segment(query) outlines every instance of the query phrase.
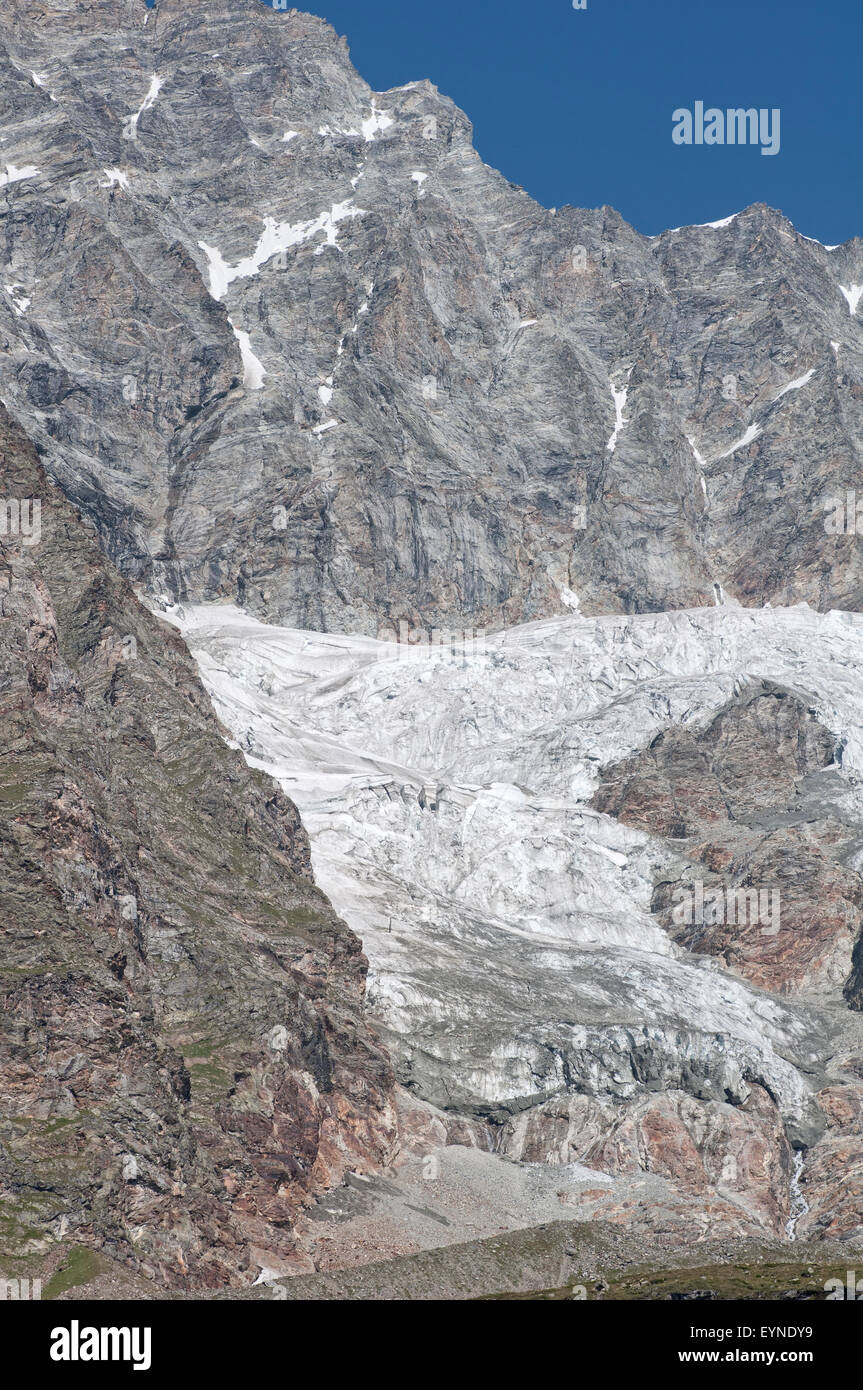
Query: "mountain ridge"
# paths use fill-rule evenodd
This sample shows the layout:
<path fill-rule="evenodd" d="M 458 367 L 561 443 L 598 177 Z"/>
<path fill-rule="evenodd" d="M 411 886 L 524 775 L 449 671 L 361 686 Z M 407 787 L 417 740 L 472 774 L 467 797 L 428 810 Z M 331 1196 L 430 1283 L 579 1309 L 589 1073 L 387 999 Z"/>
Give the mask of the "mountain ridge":
<path fill-rule="evenodd" d="M 643 237 L 612 208 L 546 210 L 478 157 L 469 119 L 427 81 L 373 93 L 326 21 L 257 2 L 10 0 L 0 21 L 0 438 L 5 506 L 41 501 L 44 536 L 0 535 L 9 580 L 0 609 L 9 636 L 0 727 L 9 760 L 0 827 L 10 900 L 3 1071 L 13 1103 L 0 1122 L 0 1169 L 18 1241 L 37 1254 L 72 1233 L 172 1288 L 232 1288 L 417 1240 L 414 1199 L 393 1228 L 348 1213 L 340 1255 L 329 1255 L 327 1188 L 394 1167 L 413 1199 L 438 1151 L 480 1201 L 506 1165 L 519 1166 L 518 1217 L 532 1210 L 531 1165 L 566 1171 L 546 1201 L 652 1238 L 860 1239 L 861 714 L 855 683 L 863 573 L 853 505 L 863 434 L 862 240 L 827 250 L 762 203 L 714 223 Z M 753 871 L 776 878 L 793 909 L 775 936 L 735 920 L 674 931 L 666 894 L 698 873 L 728 889 Z M 465 1199 L 457 1187 L 426 1219 L 441 1227 Z M 135 1092 L 115 1037 L 134 1053 Z"/>
<path fill-rule="evenodd" d="M 844 293 L 863 281 L 863 242 L 828 251 L 759 203 L 714 225 L 643 237 L 611 209 L 546 211 L 478 158 L 468 118 L 426 82 L 374 94 L 350 65 L 346 44 L 324 20 L 248 2 L 199 9 L 171 2 L 148 12 L 131 0 L 106 6 L 14 5 L 4 35 L 19 69 L 34 42 L 42 88 L 15 72 L 36 126 L 17 118 L 5 143 L 15 167 L 45 170 L 5 186 L 20 216 L 35 198 L 43 231 L 9 241 L 5 325 L 14 364 L 3 380 L 4 400 L 36 440 L 51 472 L 95 520 L 109 555 L 147 591 L 184 601 L 237 601 L 262 618 L 313 629 L 376 632 L 386 625 L 496 628 L 580 606 L 586 612 L 654 611 L 729 602 L 859 607 L 862 566 L 854 536 L 825 533 L 824 502 L 851 487 L 860 451 L 861 324 Z M 75 283 L 92 274 L 87 238 L 108 274 L 83 297 Z M 124 302 L 138 329 L 113 341 L 111 318 Z M 68 339 L 83 316 L 97 328 L 70 353 Z M 57 267 L 40 289 L 39 263 Z M 60 124 L 43 150 L 46 121 Z"/>
<path fill-rule="evenodd" d="M 42 501 L 39 536 L 0 534 L 0 624 L 3 636 L 0 682 L 0 960 L 2 1116 L 0 1120 L 0 1262 L 37 1258 L 63 1240 L 93 1245 L 131 1264 L 151 1280 L 176 1288 L 235 1286 L 252 1282 L 262 1263 L 274 1270 L 311 1267 L 293 1234 L 298 1212 L 349 1169 L 381 1166 L 397 1136 L 390 1065 L 363 1015 L 366 961 L 359 944 L 312 882 L 308 840 L 294 805 L 229 748 L 183 642 L 143 607 L 103 555 L 92 530 L 44 477 L 32 448 L 4 410 L 0 410 L 0 487 Z"/>

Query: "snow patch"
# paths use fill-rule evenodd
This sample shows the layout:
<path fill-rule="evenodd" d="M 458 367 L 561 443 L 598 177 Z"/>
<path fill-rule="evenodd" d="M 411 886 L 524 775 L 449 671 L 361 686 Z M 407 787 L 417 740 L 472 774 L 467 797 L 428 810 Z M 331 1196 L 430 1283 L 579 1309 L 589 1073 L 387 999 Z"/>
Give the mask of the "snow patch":
<path fill-rule="evenodd" d="M 36 176 L 41 172 L 39 168 L 33 165 L 28 165 L 18 168 L 12 163 L 5 165 L 5 172 L 0 174 L 0 188 L 4 187 L 10 184 L 22 181 Z"/>
<path fill-rule="evenodd" d="M 243 384 L 247 390 L 254 391 L 263 389 L 263 379 L 267 373 L 263 365 L 253 352 L 251 348 L 249 333 L 235 327 L 230 317 L 228 321 L 239 344 L 244 372 Z"/>
<path fill-rule="evenodd" d="M 779 392 L 774 398 L 774 403 L 779 400 L 789 392 L 800 389 L 810 381 L 815 372 L 815 368 L 811 368 L 807 373 L 791 382 L 779 391 Z"/>
<path fill-rule="evenodd" d="M 338 249 L 337 228 L 340 223 L 365 214 L 364 210 L 353 207 L 351 199 L 320 214 L 316 219 L 295 223 L 278 223 L 272 218 L 264 218 L 264 230 L 252 255 L 233 265 L 225 261 L 220 250 L 200 240 L 198 245 L 208 258 L 211 296 L 218 301 L 224 298 L 230 285 L 234 280 L 254 277 L 270 259 L 291 247 L 299 245 L 323 232 L 325 239 L 315 252 L 317 256 L 328 246 Z"/>
<path fill-rule="evenodd" d="M 731 224 L 739 214 L 733 214 L 721 219 L 703 224 L 695 224 L 698 226 L 716 229 L 721 229 Z"/>
<path fill-rule="evenodd" d="M 696 463 L 702 468 L 706 467 L 706 461 L 697 448 L 694 439 L 687 435 L 686 437 L 692 451 Z"/>
<path fill-rule="evenodd" d="M 46 75 L 33 72 L 30 75 L 35 87 L 46 90 L 50 100 L 56 104 L 57 99 L 46 87 L 47 79 Z"/>
<path fill-rule="evenodd" d="M 100 188 L 110 188 L 116 185 L 123 191 L 129 191 L 129 177 L 127 173 L 120 169 L 114 168 L 103 168 L 108 181 L 107 183 L 100 183 Z"/>
<path fill-rule="evenodd" d="M 693 438 L 687 435 L 686 437 L 691 449 L 696 463 L 702 471 L 700 478 L 700 484 L 704 498 L 707 500 L 708 496 L 708 490 L 706 481 L 703 472 L 707 465 L 706 461 L 696 446 Z"/>
<path fill-rule="evenodd" d="M 851 316 L 856 316 L 857 307 L 863 294 L 863 285 L 852 284 L 848 287 L 840 286 L 838 287 L 848 303 Z"/>
<path fill-rule="evenodd" d="M 761 425 L 754 424 L 749 426 L 744 435 L 732 445 L 729 449 L 719 456 L 721 460 L 729 457 L 739 449 L 748 445 L 763 433 Z"/>
<path fill-rule="evenodd" d="M 841 244 L 830 245 L 820 242 L 818 239 L 810 237 L 798 232 L 797 234 L 806 240 L 820 246 L 827 251 L 832 251 L 838 249 Z"/>
<path fill-rule="evenodd" d="M 670 235 L 685 230 L 689 230 L 700 228 L 721 229 L 731 224 L 740 214 L 736 213 L 719 220 L 700 224 L 687 224 L 673 228 L 667 229 L 660 233 L 648 236 L 647 239 L 657 239 L 664 235 Z"/>
<path fill-rule="evenodd" d="M 607 451 L 611 453 L 615 451 L 618 438 L 625 424 L 628 423 L 623 414 L 627 400 L 628 390 L 625 386 L 617 391 L 612 382 L 611 387 L 615 409 L 615 426 L 612 434 L 607 443 Z"/>
<path fill-rule="evenodd" d="M 31 298 L 24 295 L 20 292 L 26 287 L 16 284 L 8 284 L 3 287 L 12 300 L 13 308 L 17 317 L 23 317 L 29 308 L 31 303 Z"/>
<path fill-rule="evenodd" d="M 145 112 L 153 107 L 165 83 L 157 74 L 153 74 L 148 91 L 137 112 L 128 118 L 124 124 L 123 137 L 129 140 L 136 141 L 138 124 L 141 117 Z"/>
<path fill-rule="evenodd" d="M 393 126 L 394 122 L 389 112 L 378 109 L 373 98 L 370 118 L 361 123 L 361 131 L 366 142 L 372 142 L 378 134 Z"/>

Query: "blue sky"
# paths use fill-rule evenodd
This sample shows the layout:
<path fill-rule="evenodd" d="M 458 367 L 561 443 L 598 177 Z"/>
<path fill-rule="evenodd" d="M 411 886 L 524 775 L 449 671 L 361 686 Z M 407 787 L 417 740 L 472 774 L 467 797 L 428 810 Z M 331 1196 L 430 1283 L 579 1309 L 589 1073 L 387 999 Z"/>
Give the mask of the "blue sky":
<path fill-rule="evenodd" d="M 761 200 L 781 209 L 802 232 L 832 245 L 863 233 L 863 79 L 863 10 L 858 0 L 653 0 L 587 0 L 587 10 L 574 11 L 571 0 L 302 0 L 293 3 L 323 16 L 348 38 L 355 67 L 378 90 L 426 76 L 463 108 L 474 123 L 476 145 L 483 158 L 547 206 L 614 206 L 643 233 L 653 234 L 667 227 L 715 220 Z M 781 148 L 776 156 L 761 155 L 759 146 L 678 146 L 671 141 L 672 112 L 699 100 L 709 107 L 781 108 Z"/>

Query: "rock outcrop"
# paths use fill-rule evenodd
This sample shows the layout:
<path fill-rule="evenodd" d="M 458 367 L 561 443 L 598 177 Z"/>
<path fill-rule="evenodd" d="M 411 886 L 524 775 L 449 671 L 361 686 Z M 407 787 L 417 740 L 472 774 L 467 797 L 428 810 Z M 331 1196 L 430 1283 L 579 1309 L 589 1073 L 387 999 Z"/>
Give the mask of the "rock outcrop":
<path fill-rule="evenodd" d="M 176 1288 L 250 1283 L 260 1271 L 309 1267 L 291 1235 L 296 1212 L 350 1168 L 374 1168 L 386 1160 L 395 1136 L 391 1066 L 363 1017 L 365 962 L 358 942 L 312 882 L 307 838 L 293 804 L 228 747 L 182 641 L 148 613 L 103 555 L 90 528 L 46 477 L 31 447 L 5 412 L 0 411 L 0 490 L 6 499 L 37 500 L 38 526 L 0 536 L 0 1057 L 0 1258 L 38 1253 L 60 1237 L 107 1249 L 151 1277 Z"/>
<path fill-rule="evenodd" d="M 469 1152 L 483 1183 L 507 1159 L 577 1170 L 559 1205 L 645 1234 L 863 1240 L 861 1167 L 863 775 L 863 570 L 855 511 L 863 424 L 862 241 L 824 248 L 761 204 L 715 224 L 641 237 L 612 210 L 543 209 L 477 157 L 468 119 L 426 80 L 375 94 L 352 67 L 346 45 L 322 19 L 236 0 L 6 0 L 0 23 L 0 472 L 4 502 L 0 579 L 0 849 L 2 853 L 1 1238 L 20 1255 L 70 1234 L 174 1288 L 229 1287 L 311 1266 L 305 1220 L 317 1196 L 346 1173 L 419 1162 L 423 1141 Z M 758 919 L 727 916 L 727 889 L 755 892 Z M 698 882 L 701 899 L 686 921 L 675 893 Z M 703 912 L 706 891 L 725 892 L 722 918 Z M 411 1095 L 398 1120 L 394 1076 Z"/>
<path fill-rule="evenodd" d="M 49 472 L 95 523 L 107 551 L 129 577 L 177 600 L 233 600 L 263 619 L 320 630 L 374 632 L 389 624 L 490 628 L 565 611 L 645 612 L 730 601 L 858 608 L 863 592 L 855 516 L 863 401 L 863 340 L 853 287 L 863 283 L 863 243 L 828 249 L 798 234 L 780 214 L 759 204 L 720 224 L 643 237 L 610 210 L 544 209 L 478 158 L 467 117 L 425 80 L 378 95 L 353 70 L 344 41 L 324 22 L 301 12 L 276 13 L 255 0 L 99 0 L 7 0 L 0 25 L 3 161 L 2 399 L 37 442 Z"/>
<path fill-rule="evenodd" d="M 817 721 L 815 709 L 788 690 L 757 682 L 742 691 L 702 729 L 674 728 L 656 737 L 645 750 L 622 764 L 605 769 L 594 807 L 674 843 L 676 876 L 666 875 L 656 886 L 653 904 L 678 942 L 691 950 L 721 957 L 728 966 L 762 986 L 782 994 L 818 984 L 843 988 L 856 1003 L 859 986 L 853 965 L 863 922 L 863 879 L 852 865 L 863 841 L 863 825 L 849 814 L 848 796 L 836 762 L 842 755 L 836 739 Z"/>

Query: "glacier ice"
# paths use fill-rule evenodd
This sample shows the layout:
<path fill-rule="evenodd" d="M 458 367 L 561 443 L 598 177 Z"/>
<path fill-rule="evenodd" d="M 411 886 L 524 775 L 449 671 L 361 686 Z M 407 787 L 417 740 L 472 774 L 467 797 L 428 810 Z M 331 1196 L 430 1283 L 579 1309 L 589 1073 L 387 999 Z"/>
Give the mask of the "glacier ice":
<path fill-rule="evenodd" d="M 748 681 L 769 678 L 817 699 L 818 716 L 846 742 L 843 768 L 855 799 L 863 766 L 863 695 L 857 675 L 863 653 L 863 615 L 795 609 L 720 608 L 624 617 L 564 617 L 499 632 L 468 652 L 401 647 L 364 636 L 314 633 L 262 624 L 232 605 L 208 605 L 170 610 L 195 656 L 218 713 L 251 764 L 273 775 L 299 807 L 310 836 L 316 879 L 363 941 L 370 963 L 369 1001 L 393 1051 L 425 1100 L 479 1111 L 536 1103 L 572 1085 L 627 1097 L 636 1084 L 617 1075 L 617 1057 L 646 1047 L 662 1084 L 742 1096 L 754 1078 L 769 1086 L 790 1126 L 808 1123 L 811 1072 L 829 1047 L 829 1028 L 803 1004 L 781 1001 L 672 944 L 649 909 L 657 847 L 651 837 L 597 813 L 588 805 L 601 766 L 632 754 L 662 729 L 705 719 Z"/>

